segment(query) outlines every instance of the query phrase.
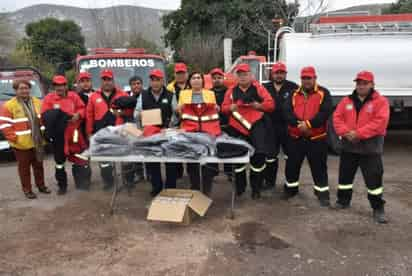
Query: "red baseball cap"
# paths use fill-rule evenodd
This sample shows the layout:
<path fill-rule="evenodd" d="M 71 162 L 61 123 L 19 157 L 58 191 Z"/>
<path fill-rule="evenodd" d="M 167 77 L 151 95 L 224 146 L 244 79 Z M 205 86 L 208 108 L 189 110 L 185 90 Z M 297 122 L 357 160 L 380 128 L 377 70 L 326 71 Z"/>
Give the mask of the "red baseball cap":
<path fill-rule="evenodd" d="M 58 85 L 63 85 L 67 84 L 67 80 L 64 76 L 60 75 L 57 75 L 53 77 L 52 82 L 53 84 Z"/>
<path fill-rule="evenodd" d="M 162 71 L 158 69 L 155 69 L 150 71 L 150 75 L 148 76 L 153 77 L 160 78 L 158 79 L 164 78 L 164 75 Z"/>
<path fill-rule="evenodd" d="M 249 64 L 243 63 L 244 64 L 239 64 L 236 69 L 236 73 L 241 72 L 250 72 L 251 70 Z"/>
<path fill-rule="evenodd" d="M 78 74 L 78 78 L 77 76 L 78 81 L 79 81 L 83 79 L 91 79 L 92 76 L 91 75 L 89 72 L 81 72 Z"/>
<path fill-rule="evenodd" d="M 102 78 L 108 78 L 113 79 L 113 71 L 109 69 L 105 69 L 101 71 L 100 76 Z"/>
<path fill-rule="evenodd" d="M 370 82 L 374 82 L 374 74 L 372 72 L 368 71 L 363 71 L 359 72 L 354 80 L 355 82 L 361 80 Z"/>
<path fill-rule="evenodd" d="M 308 77 L 312 78 L 316 78 L 317 77 L 315 68 L 313 66 L 310 66 L 302 68 L 301 73 L 301 78 Z"/>
<path fill-rule="evenodd" d="M 175 73 L 184 72 L 186 73 L 188 71 L 187 68 L 186 64 L 182 63 L 176 63 L 174 69 Z"/>
<path fill-rule="evenodd" d="M 222 69 L 218 68 L 215 68 L 210 71 L 210 75 L 212 75 L 212 76 L 216 74 L 223 76 L 224 76 L 224 73 Z"/>
<path fill-rule="evenodd" d="M 283 72 L 287 72 L 287 68 L 285 64 L 281 62 L 279 62 L 275 63 L 272 67 L 272 72 L 277 72 L 281 71 Z"/>

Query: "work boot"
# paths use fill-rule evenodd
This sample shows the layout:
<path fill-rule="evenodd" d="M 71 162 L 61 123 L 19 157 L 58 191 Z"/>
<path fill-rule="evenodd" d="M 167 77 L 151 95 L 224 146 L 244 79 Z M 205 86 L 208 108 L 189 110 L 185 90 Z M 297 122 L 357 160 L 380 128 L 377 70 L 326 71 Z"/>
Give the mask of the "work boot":
<path fill-rule="evenodd" d="M 25 192 L 25 194 L 26 198 L 31 199 L 36 199 L 37 198 L 36 194 L 31 191 L 29 192 Z"/>
<path fill-rule="evenodd" d="M 43 186 L 41 187 L 38 188 L 38 189 L 40 193 L 49 194 L 52 192 L 47 188 L 49 187 Z"/>
<path fill-rule="evenodd" d="M 339 202 L 336 202 L 335 207 L 334 205 L 335 209 L 337 209 L 341 210 L 350 208 L 350 204 L 343 204 Z"/>
<path fill-rule="evenodd" d="M 67 188 L 64 188 L 60 187 L 57 193 L 59 195 L 65 195 L 67 192 Z"/>
<path fill-rule="evenodd" d="M 261 195 L 260 190 L 252 190 L 252 194 L 251 196 L 253 200 L 257 200 L 261 198 Z"/>
<path fill-rule="evenodd" d="M 330 204 L 330 200 L 328 199 L 319 199 L 320 206 L 323 207 L 328 207 L 332 206 Z"/>
<path fill-rule="evenodd" d="M 374 209 L 373 212 L 373 218 L 375 222 L 380 224 L 384 224 L 388 223 L 387 219 L 385 218 L 385 214 L 383 206 L 382 208 L 378 209 Z"/>
<path fill-rule="evenodd" d="M 298 192 L 290 192 L 284 191 L 281 196 L 281 199 L 286 201 L 297 196 Z"/>

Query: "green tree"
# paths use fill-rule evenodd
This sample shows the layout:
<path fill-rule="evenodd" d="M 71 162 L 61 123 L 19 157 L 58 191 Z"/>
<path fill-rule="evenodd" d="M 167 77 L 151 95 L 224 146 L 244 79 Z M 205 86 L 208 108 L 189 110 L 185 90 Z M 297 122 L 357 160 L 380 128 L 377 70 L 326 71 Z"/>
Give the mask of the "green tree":
<path fill-rule="evenodd" d="M 186 39 L 198 36 L 203 38 L 212 37 L 219 37 L 221 43 L 225 37 L 233 38 L 233 54 L 235 57 L 245 53 L 249 50 L 254 50 L 263 55 L 267 49 L 267 35 L 268 31 L 274 31 L 274 26 L 271 19 L 283 19 L 285 25 L 291 25 L 298 11 L 298 6 L 297 2 L 288 4 L 285 0 L 264 0 L 256 1 L 236 0 L 222 1 L 210 0 L 206 1 L 202 0 L 182 0 L 181 7 L 177 10 L 164 16 L 163 19 L 163 25 L 166 30 L 164 38 L 166 45 L 175 51 L 175 59 L 185 59 L 185 57 L 180 55 L 180 49 L 184 48 Z"/>
<path fill-rule="evenodd" d="M 390 7 L 384 10 L 383 13 L 388 14 L 410 13 L 412 13 L 412 0 L 398 0 L 397 2 L 390 5 Z"/>
<path fill-rule="evenodd" d="M 63 20 L 61 21 L 55 18 L 47 18 L 26 25 L 25 31 L 27 36 L 24 43 L 25 43 L 33 58 L 44 60 L 58 67 L 63 66 L 64 69 L 69 69 L 73 66 L 72 62 L 75 58 L 77 54 L 86 54 L 85 40 L 81 32 L 81 28 L 74 21 L 68 20 Z"/>

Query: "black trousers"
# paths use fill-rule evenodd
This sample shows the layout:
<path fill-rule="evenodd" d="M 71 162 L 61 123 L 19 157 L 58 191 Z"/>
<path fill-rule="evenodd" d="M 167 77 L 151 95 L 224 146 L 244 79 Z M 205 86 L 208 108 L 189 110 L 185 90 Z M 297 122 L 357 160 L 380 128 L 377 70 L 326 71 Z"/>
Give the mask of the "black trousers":
<path fill-rule="evenodd" d="M 105 188 L 109 188 L 113 186 L 114 184 L 114 164 L 111 162 L 99 162 L 100 172 L 104 185 Z"/>
<path fill-rule="evenodd" d="M 67 174 L 65 170 L 65 166 L 66 158 L 64 151 L 64 139 L 55 139 L 52 144 L 54 158 L 55 164 L 55 178 L 57 182 L 58 187 L 63 190 L 67 190 Z"/>
<path fill-rule="evenodd" d="M 249 181 L 251 186 L 252 192 L 259 192 L 261 188 L 264 176 L 265 164 L 265 153 L 255 153 L 250 160 L 250 168 Z M 239 196 L 240 195 L 245 192 L 247 185 L 247 173 L 246 169 L 248 164 L 240 164 L 235 166 L 234 170 L 235 174 L 236 192 Z"/>
<path fill-rule="evenodd" d="M 60 189 L 67 190 L 67 174 L 65 168 L 66 156 L 64 152 L 64 139 L 55 139 L 52 144 L 53 148 L 54 157 L 55 163 L 55 178 Z M 72 164 L 72 174 L 75 184 L 76 188 L 81 189 L 89 189 L 91 181 L 91 169 L 89 165 Z"/>
<path fill-rule="evenodd" d="M 353 188 L 353 182 L 358 168 L 360 167 L 364 180 L 368 190 L 368 199 L 372 208 L 375 209 L 379 209 L 383 207 L 385 203 L 383 199 L 383 174 L 384 172 L 382 158 L 379 154 L 366 155 L 356 154 L 357 153 L 342 152 L 340 157 L 339 176 L 339 183 L 337 195 L 337 202 L 346 205 L 350 204 L 352 198 Z"/>
<path fill-rule="evenodd" d="M 266 166 L 264 174 L 265 174 L 265 182 L 268 187 L 274 187 L 276 184 L 278 170 L 279 164 L 279 156 L 281 148 L 286 160 L 288 153 L 287 148 L 287 144 L 288 134 L 287 125 L 284 123 L 273 123 L 273 130 L 274 128 L 273 135 L 274 135 L 272 148 L 274 153 L 266 155 Z"/>
<path fill-rule="evenodd" d="M 206 164 L 201 167 L 202 171 L 202 177 L 204 193 L 206 194 L 210 194 L 212 189 L 212 183 L 214 178 L 218 173 L 219 169 L 217 164 Z M 187 171 L 190 179 L 191 185 L 191 189 L 194 190 L 200 190 L 201 179 L 200 172 L 200 165 L 198 164 L 189 163 L 188 165 L 187 163 Z"/>
<path fill-rule="evenodd" d="M 135 177 L 136 176 L 143 178 L 144 174 L 144 165 L 143 163 L 139 163 L 130 162 L 122 164 L 122 169 L 123 175 L 127 185 L 129 186 L 133 186 L 134 185 Z"/>
<path fill-rule="evenodd" d="M 299 190 L 299 178 L 302 165 L 305 158 L 307 158 L 314 183 L 314 187 L 313 185 L 315 195 L 320 199 L 329 199 L 328 173 L 327 172 L 328 145 L 326 140 L 317 140 L 313 141 L 306 138 L 295 139 L 289 136 L 288 143 L 288 158 L 286 164 L 286 175 L 285 192 L 291 195 L 297 194 Z"/>
<path fill-rule="evenodd" d="M 163 188 L 164 185 L 166 189 L 169 188 L 176 188 L 176 181 L 177 177 L 176 164 L 172 163 L 166 163 L 166 180 L 164 183 L 162 179 L 161 168 L 161 164 L 159 163 L 147 163 L 146 166 L 147 167 L 150 178 L 152 185 L 152 190 L 155 192 L 160 192 Z"/>

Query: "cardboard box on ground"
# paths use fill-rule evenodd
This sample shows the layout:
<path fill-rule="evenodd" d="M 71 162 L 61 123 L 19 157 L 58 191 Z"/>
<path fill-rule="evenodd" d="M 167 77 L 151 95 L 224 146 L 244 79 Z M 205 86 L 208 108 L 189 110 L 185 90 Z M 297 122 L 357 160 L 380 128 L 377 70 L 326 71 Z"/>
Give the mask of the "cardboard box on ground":
<path fill-rule="evenodd" d="M 158 196 L 154 198 L 149 209 L 147 219 L 152 221 L 171 222 L 189 225 L 194 216 L 198 215 L 204 217 L 211 204 L 212 200 L 199 191 L 179 189 L 165 189 Z"/>

